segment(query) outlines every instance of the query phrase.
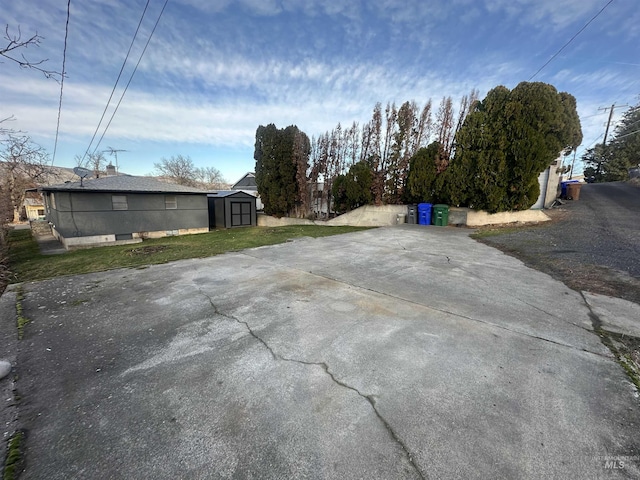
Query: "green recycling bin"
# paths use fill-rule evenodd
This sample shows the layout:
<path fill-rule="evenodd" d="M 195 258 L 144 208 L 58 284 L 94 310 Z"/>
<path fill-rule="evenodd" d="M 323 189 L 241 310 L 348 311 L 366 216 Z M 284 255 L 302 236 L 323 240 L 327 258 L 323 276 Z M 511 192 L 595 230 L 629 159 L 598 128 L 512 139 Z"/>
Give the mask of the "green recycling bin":
<path fill-rule="evenodd" d="M 433 205 L 433 225 L 438 226 L 447 226 L 448 222 L 449 206 L 442 204 Z"/>

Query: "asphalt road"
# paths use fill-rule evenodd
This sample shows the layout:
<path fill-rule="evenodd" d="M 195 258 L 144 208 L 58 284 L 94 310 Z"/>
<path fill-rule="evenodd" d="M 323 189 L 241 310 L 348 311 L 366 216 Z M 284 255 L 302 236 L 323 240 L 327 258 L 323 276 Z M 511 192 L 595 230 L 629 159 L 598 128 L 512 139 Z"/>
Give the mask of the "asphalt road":
<path fill-rule="evenodd" d="M 640 278 L 640 186 L 622 182 L 588 184 L 583 186 L 580 197 L 573 209 L 575 213 L 568 221 L 567 229 L 571 233 L 568 241 L 576 252 L 595 263 L 625 272 L 636 278 Z"/>
<path fill-rule="evenodd" d="M 496 247 L 519 258 L 528 265 L 550 274 L 576 290 L 585 290 L 621 298 L 640 304 L 640 186 L 619 182 L 583 185 L 578 201 L 568 201 L 559 208 L 549 212 L 556 221 L 537 226 L 484 238 L 483 242 Z"/>
<path fill-rule="evenodd" d="M 471 240 L 466 229 L 404 225 L 318 239 L 307 239 L 208 258 L 22 284 L 24 315 L 31 320 L 17 348 L 15 379 L 19 401 L 18 427 L 26 431 L 25 464 L 21 479 L 307 478 L 311 479 L 606 478 L 640 478 L 639 404 L 635 387 L 592 328 L 596 323 L 624 318 L 632 333 L 640 331 L 637 309 L 618 310 L 619 303 L 584 295 L 498 251 Z M 15 335 L 15 286 L 0 298 L 0 328 Z"/>

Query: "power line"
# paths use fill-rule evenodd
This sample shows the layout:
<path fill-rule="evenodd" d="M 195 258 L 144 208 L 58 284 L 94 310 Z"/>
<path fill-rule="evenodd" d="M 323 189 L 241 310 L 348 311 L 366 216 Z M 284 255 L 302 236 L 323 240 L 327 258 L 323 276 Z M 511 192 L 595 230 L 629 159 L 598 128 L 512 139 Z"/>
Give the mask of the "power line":
<path fill-rule="evenodd" d="M 108 100 L 103 111 L 100 119 L 95 131 L 89 144 L 82 158 L 82 162 L 83 161 L 90 149 L 97 134 L 116 89 L 121 76 L 125 67 L 131 51 L 138 34 L 140 28 L 148 7 L 151 0 L 147 0 L 147 1 L 140 19 L 133 37 L 126 55 Z"/>
<path fill-rule="evenodd" d="M 528 81 L 531 81 L 541 71 L 550 63 L 581 33 L 613 2 L 613 0 L 609 0 L 609 2 L 593 17 L 565 44 L 561 48 L 541 67 L 530 77 Z"/>
<path fill-rule="evenodd" d="M 584 147 L 585 152 L 587 150 L 599 140 L 603 135 L 604 134 L 600 134 L 597 138 L 592 141 L 587 147 Z"/>
<path fill-rule="evenodd" d="M 616 108 L 621 106 L 614 104 L 610 106 L 612 107 L 600 108 L 597 110 L 602 110 L 605 112 L 609 109 L 609 116 L 604 135 L 603 144 L 606 148 L 606 143 L 611 122 L 613 114 Z M 596 172 L 599 173 L 601 169 L 603 159 L 601 155 Z M 628 105 L 623 105 L 626 106 Z"/>
<path fill-rule="evenodd" d="M 599 113 L 583 117 L 581 117 L 582 120 L 590 118 L 597 116 L 603 115 L 606 112 L 602 112 L 600 113 Z"/>
<path fill-rule="evenodd" d="M 578 161 L 581 163 L 584 163 L 582 159 L 583 157 L 591 146 L 595 144 L 603 135 L 604 134 L 601 134 L 593 140 L 589 145 L 585 147 L 581 154 L 581 156 Z M 572 171 L 571 175 L 573 175 L 573 169 L 572 167 Z"/>
<path fill-rule="evenodd" d="M 640 130 L 635 130 L 637 131 L 631 132 L 630 133 L 620 136 L 616 137 L 616 140 L 627 137 L 628 136 L 635 134 L 640 132 Z M 636 121 L 635 123 L 637 123 Z"/>
<path fill-rule="evenodd" d="M 624 126 L 625 127 L 629 127 L 634 125 L 638 123 L 640 123 L 640 120 L 638 120 L 636 121 Z"/>
<path fill-rule="evenodd" d="M 70 13 L 70 0 L 68 0 L 67 7 L 67 13 L 65 31 L 62 68 L 61 83 L 58 114 L 57 117 L 56 133 L 55 137 L 54 148 L 51 165 L 53 167 L 55 159 L 59 134 L 60 121 L 61 115 L 62 100 L 63 96 L 63 90 L 65 74 L 66 54 L 68 36 Z"/>
<path fill-rule="evenodd" d="M 169 0 L 165 0 L 165 2 L 159 15 L 142 52 L 131 75 L 127 84 L 124 89 L 120 98 L 117 105 L 112 113 L 111 117 L 94 149 L 93 153 L 95 154 L 111 123 L 119 107 L 134 76 L 155 31 L 158 25 L 164 11 L 167 5 Z"/>

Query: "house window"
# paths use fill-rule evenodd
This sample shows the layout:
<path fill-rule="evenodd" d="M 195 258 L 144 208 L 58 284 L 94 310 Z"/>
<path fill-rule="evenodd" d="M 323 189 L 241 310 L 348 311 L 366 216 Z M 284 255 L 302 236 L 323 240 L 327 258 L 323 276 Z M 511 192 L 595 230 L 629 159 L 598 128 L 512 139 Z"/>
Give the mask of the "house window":
<path fill-rule="evenodd" d="M 177 197 L 175 196 L 165 196 L 165 209 L 177 209 Z"/>
<path fill-rule="evenodd" d="M 126 195 L 112 195 L 112 206 L 113 210 L 128 210 L 128 206 L 127 197 Z"/>
<path fill-rule="evenodd" d="M 43 209 L 38 209 L 37 211 L 37 215 L 40 216 L 45 216 L 45 210 Z"/>

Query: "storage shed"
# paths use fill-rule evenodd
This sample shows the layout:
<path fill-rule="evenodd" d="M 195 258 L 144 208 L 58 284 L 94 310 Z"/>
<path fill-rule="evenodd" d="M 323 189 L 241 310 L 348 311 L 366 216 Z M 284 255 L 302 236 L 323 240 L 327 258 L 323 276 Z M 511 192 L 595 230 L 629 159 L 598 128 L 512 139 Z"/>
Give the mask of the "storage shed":
<path fill-rule="evenodd" d="M 218 191 L 216 192 L 207 194 L 208 199 L 209 219 L 209 226 L 210 230 L 217 228 L 231 228 L 257 225 L 256 202 L 256 198 L 250 194 L 240 191 Z"/>

